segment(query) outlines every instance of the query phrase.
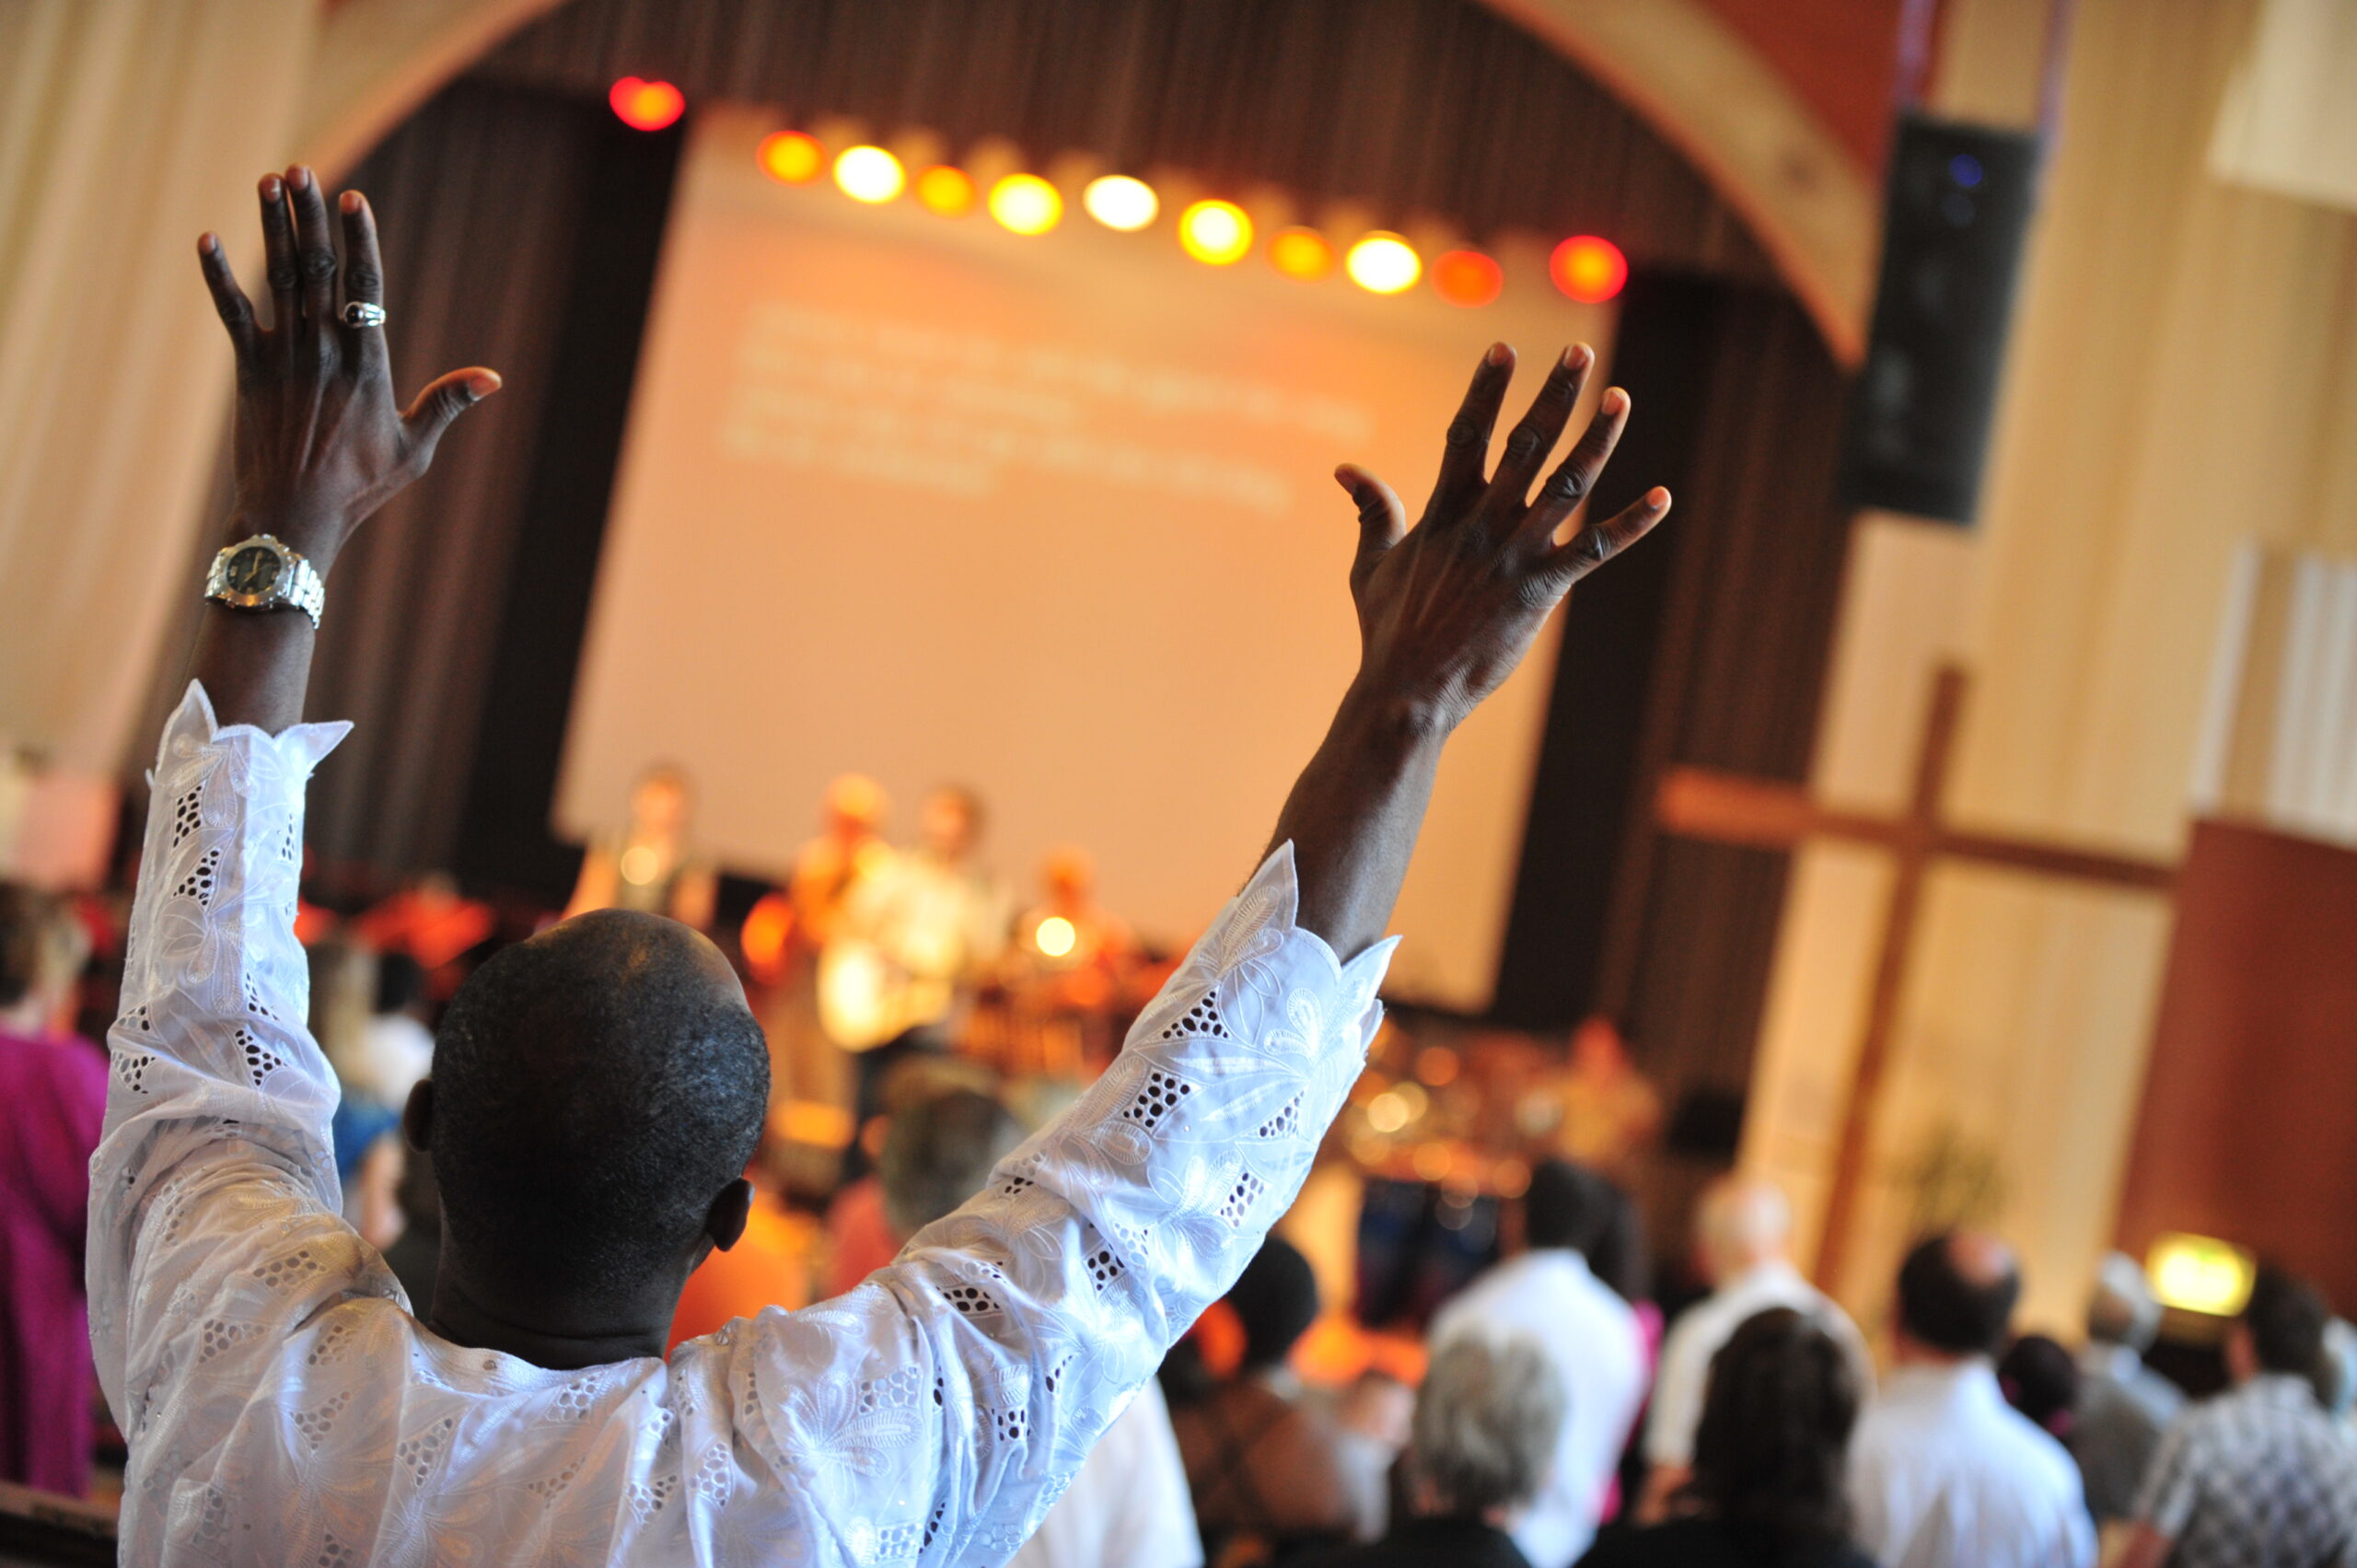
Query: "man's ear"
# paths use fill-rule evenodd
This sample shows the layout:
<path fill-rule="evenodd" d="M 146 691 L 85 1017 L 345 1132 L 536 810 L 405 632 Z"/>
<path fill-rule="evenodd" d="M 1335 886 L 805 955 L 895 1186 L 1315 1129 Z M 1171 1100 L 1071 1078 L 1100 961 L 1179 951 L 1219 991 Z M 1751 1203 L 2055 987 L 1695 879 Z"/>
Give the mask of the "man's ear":
<path fill-rule="evenodd" d="M 401 1127 L 405 1142 L 412 1151 L 424 1152 L 429 1149 L 433 1111 L 433 1085 L 430 1079 L 423 1079 L 415 1085 L 406 1099 L 401 1117 Z"/>
<path fill-rule="evenodd" d="M 710 1205 L 704 1225 L 704 1233 L 717 1249 L 724 1251 L 730 1249 L 743 1235 L 748 1224 L 753 1191 L 750 1181 L 739 1177 L 724 1187 Z"/>

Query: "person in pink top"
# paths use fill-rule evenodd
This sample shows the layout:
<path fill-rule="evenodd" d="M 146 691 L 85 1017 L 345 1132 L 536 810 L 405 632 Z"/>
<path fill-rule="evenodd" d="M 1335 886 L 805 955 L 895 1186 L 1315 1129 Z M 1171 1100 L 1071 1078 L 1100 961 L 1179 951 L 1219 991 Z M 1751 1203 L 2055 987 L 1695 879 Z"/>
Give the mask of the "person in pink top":
<path fill-rule="evenodd" d="M 90 1157 L 99 1140 L 107 1089 L 107 1059 L 100 1048 L 61 1028 L 88 947 L 87 937 L 61 900 L 19 886 L 0 883 L 0 1479 L 78 1497 L 86 1491 L 92 1438 L 91 1397 L 93 1379 L 84 1272 Z"/>

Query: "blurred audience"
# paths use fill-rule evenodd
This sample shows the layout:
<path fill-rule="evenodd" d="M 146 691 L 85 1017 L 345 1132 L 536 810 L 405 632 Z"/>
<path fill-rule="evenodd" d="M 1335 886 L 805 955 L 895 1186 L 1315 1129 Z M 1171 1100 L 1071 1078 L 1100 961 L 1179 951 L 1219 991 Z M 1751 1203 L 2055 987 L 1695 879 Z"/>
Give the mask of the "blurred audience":
<path fill-rule="evenodd" d="M 1853 1447 L 1851 1489 L 1859 1542 L 1881 1562 L 1911 1568 L 2091 1568 L 2096 1557 L 2095 1534 L 2075 1466 L 2057 1440 L 2006 1405 L 1992 1362 L 2005 1342 L 2021 1285 L 2011 1249 L 1991 1237 L 1962 1230 L 1933 1237 L 1910 1249 L 1898 1272 L 1892 1371 L 1860 1423 Z"/>
<path fill-rule="evenodd" d="M 1713 1294 L 1680 1315 L 1665 1340 L 1645 1430 L 1644 1447 L 1650 1469 L 1642 1518 L 1656 1520 L 1690 1475 L 1692 1448 L 1713 1360 L 1739 1326 L 1768 1307 L 1794 1308 L 1817 1319 L 1842 1350 L 1860 1394 L 1872 1388 L 1871 1364 L 1859 1331 L 1841 1309 L 1805 1280 L 1791 1261 L 1792 1225 L 1791 1208 L 1781 1188 L 1763 1179 L 1731 1176 L 1705 1190 L 1695 1218 L 1697 1260 Z"/>
<path fill-rule="evenodd" d="M 2247 1564 L 2316 1565 L 2357 1562 L 2357 1450 L 2325 1411 L 2316 1381 L 2323 1361 L 2329 1307 L 2312 1283 L 2264 1264 L 2256 1275 L 2247 1303 L 2227 1335 L 2225 1353 L 2232 1390 L 2183 1412 L 2165 1433 L 2142 1487 L 2122 1568 L 2235 1568 Z"/>
<path fill-rule="evenodd" d="M 1381 1532 L 1385 1501 L 1356 1465 L 1336 1424 L 1309 1400 L 1285 1361 L 1320 1310 L 1314 1272 L 1300 1250 L 1272 1235 L 1201 1328 L 1208 1335 L 1230 1330 L 1238 1342 L 1234 1371 L 1202 1398 L 1173 1410 L 1172 1418 L 1206 1553 L 1215 1566 L 1279 1562 L 1320 1547 L 1373 1539 Z"/>
<path fill-rule="evenodd" d="M 1545 1353 L 1526 1335 L 1490 1337 L 1469 1334 L 1448 1342 L 1434 1354 L 1414 1404 L 1408 1464 L 1415 1505 L 1411 1516 L 1396 1520 L 1378 1542 L 1319 1555 L 1317 1568 L 1527 1568 L 1527 1562 L 1509 1531 L 1536 1498 L 1553 1460 L 1567 1409 L 1563 1384 Z"/>
<path fill-rule="evenodd" d="M 1649 1365 L 1645 1339 L 1634 1309 L 1593 1271 L 1590 1260 L 1620 1224 L 1623 1194 L 1596 1172 L 1552 1160 L 1538 1164 L 1518 1205 L 1522 1243 L 1518 1251 L 1482 1274 L 1435 1316 L 1431 1339 L 1439 1347 L 1467 1334 L 1525 1333 L 1539 1346 L 1563 1382 L 1568 1406 L 1546 1481 L 1514 1527 L 1514 1539 L 1534 1568 L 1564 1568 L 1587 1549 L 1611 1494 L 1619 1461 L 1645 1397 Z"/>
<path fill-rule="evenodd" d="M 398 949 L 377 953 L 374 962 L 374 991 L 370 1015 L 363 1027 L 343 1086 L 347 1093 L 356 1092 L 397 1110 L 403 1106 L 415 1085 L 430 1074 L 435 1037 L 418 1014 L 424 1000 L 425 968 L 410 953 Z"/>
<path fill-rule="evenodd" d="M 1871 1568 L 1871 1562 L 1850 1539 L 1846 1480 L 1847 1452 L 1863 1395 L 1853 1348 L 1820 1313 L 1778 1305 L 1755 1313 L 1730 1330 L 1705 1369 L 1702 1398 L 1678 1491 L 1665 1499 L 1668 1519 L 1600 1542 L 1581 1561 L 1585 1568 Z"/>
<path fill-rule="evenodd" d="M 635 782 L 630 794 L 627 824 L 620 835 L 598 834 L 586 848 L 575 891 L 564 912 L 567 916 L 610 907 L 668 915 L 701 931 L 711 925 L 717 895 L 717 872 L 692 847 L 693 787 L 688 772 L 674 764 L 649 767 Z"/>
<path fill-rule="evenodd" d="M 84 1271 L 90 1161 L 102 1130 L 109 1066 L 104 1049 L 68 1031 L 78 978 L 89 950 L 88 935 L 64 900 L 21 885 L 0 883 L 0 1480 L 77 1496 L 87 1492 L 93 1435 L 91 1411 L 94 1382 Z M 125 1058 L 125 1073 L 139 1072 L 139 1059 Z"/>
<path fill-rule="evenodd" d="M 403 1147 L 398 1135 L 402 1104 L 379 1098 L 365 1086 L 371 1081 L 365 1063 L 377 984 L 377 959 L 365 948 L 331 939 L 309 947 L 311 1031 L 343 1089 L 330 1124 L 337 1175 L 343 1192 L 344 1217 L 372 1247 L 386 1249 L 398 1237 L 403 1221 L 396 1193 L 402 1173 Z"/>
<path fill-rule="evenodd" d="M 2086 1313 L 2087 1341 L 2080 1358 L 2081 1380 L 2073 1423 L 2066 1444 L 2080 1466 L 2089 1507 L 2099 1523 L 2129 1518 L 2133 1513 L 2137 1492 L 2165 1428 L 2181 1411 L 2185 1397 L 2176 1385 L 2144 1365 L 2143 1356 L 2157 1332 L 2162 1313 L 2141 1264 L 2116 1251 L 2103 1259 Z"/>
<path fill-rule="evenodd" d="M 2000 1388 L 2010 1406 L 2068 1447 L 2074 1423 L 2080 1379 L 2077 1363 L 2065 1347 L 2047 1335 L 2031 1334 L 2017 1337 L 1996 1364 Z"/>

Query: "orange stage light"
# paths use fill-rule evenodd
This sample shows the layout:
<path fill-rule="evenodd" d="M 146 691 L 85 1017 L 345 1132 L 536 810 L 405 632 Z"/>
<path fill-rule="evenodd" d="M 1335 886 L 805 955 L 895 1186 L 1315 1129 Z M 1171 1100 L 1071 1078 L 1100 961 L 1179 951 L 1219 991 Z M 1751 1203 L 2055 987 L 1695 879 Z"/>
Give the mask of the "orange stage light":
<path fill-rule="evenodd" d="M 1615 297 L 1625 285 L 1629 271 L 1628 261 L 1619 248 L 1608 240 L 1595 236 L 1575 236 L 1562 242 L 1551 254 L 1549 272 L 1557 287 L 1571 298 L 1585 303 L 1600 303 Z"/>
<path fill-rule="evenodd" d="M 1269 250 L 1270 262 L 1283 274 L 1299 280 L 1309 281 L 1323 277 L 1332 271 L 1335 261 L 1333 248 L 1324 237 L 1313 229 L 1296 226 L 1283 229 L 1273 237 Z"/>
<path fill-rule="evenodd" d="M 633 75 L 616 80 L 610 91 L 610 104 L 619 118 L 634 129 L 650 132 L 666 129 L 680 119 L 685 108 L 684 96 L 677 87 L 668 81 L 642 79 Z"/>
<path fill-rule="evenodd" d="M 879 203 L 896 199 L 906 186 L 906 174 L 899 159 L 884 149 L 871 145 L 850 147 L 837 157 L 834 166 L 834 181 L 844 193 L 862 203 Z"/>
<path fill-rule="evenodd" d="M 960 216 L 974 208 L 977 199 L 973 180 L 962 170 L 952 166 L 939 165 L 926 168 L 917 179 L 915 192 L 919 203 L 928 210 L 943 216 Z"/>
<path fill-rule="evenodd" d="M 1207 264 L 1227 265 L 1244 257 L 1251 248 L 1253 232 L 1249 216 L 1235 203 L 1219 200 L 1202 200 L 1190 204 L 1181 215 L 1178 227 L 1182 247 L 1190 256 Z"/>
<path fill-rule="evenodd" d="M 1400 236 L 1385 231 L 1373 231 L 1356 241 L 1345 255 L 1345 269 L 1352 280 L 1371 292 L 1386 295 L 1397 295 L 1413 286 L 1422 275 L 1422 263 L 1413 248 Z"/>
<path fill-rule="evenodd" d="M 781 131 L 765 137 L 758 147 L 758 160 L 764 172 L 772 179 L 786 184 L 804 184 L 817 178 L 826 168 L 825 151 L 816 138 L 797 131 Z"/>
<path fill-rule="evenodd" d="M 1472 250 L 1457 250 L 1446 253 L 1436 259 L 1431 271 L 1435 290 L 1447 301 L 1463 307 L 1478 307 L 1493 301 L 1502 290 L 1503 272 L 1496 260 Z"/>
<path fill-rule="evenodd" d="M 1105 226 L 1121 232 L 1135 232 L 1152 224 L 1159 210 L 1159 199 L 1151 186 L 1132 177 L 1116 174 L 1103 176 L 1090 181 L 1083 192 L 1083 204 L 1091 216 Z"/>
<path fill-rule="evenodd" d="M 1015 234 L 1033 236 L 1051 232 L 1061 221 L 1063 204 L 1061 193 L 1047 180 L 1034 174 L 1019 173 L 1004 177 L 991 190 L 988 207 L 993 218 Z"/>

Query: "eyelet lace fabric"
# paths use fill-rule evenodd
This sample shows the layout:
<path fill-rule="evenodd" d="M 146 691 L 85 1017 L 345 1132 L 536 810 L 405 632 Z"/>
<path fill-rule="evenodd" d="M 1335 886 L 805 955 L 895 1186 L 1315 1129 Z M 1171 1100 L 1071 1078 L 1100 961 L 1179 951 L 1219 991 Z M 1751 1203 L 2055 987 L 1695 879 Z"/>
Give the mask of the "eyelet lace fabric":
<path fill-rule="evenodd" d="M 1391 943 L 1345 964 L 1297 925 L 1291 851 L 1276 851 L 1194 947 L 1098 1084 L 1006 1161 L 979 1198 L 916 1237 L 898 1260 L 848 1295 L 793 1314 L 773 1308 L 657 1358 L 563 1372 L 447 1342 L 422 1327 L 383 1260 L 343 1223 L 327 1131 L 339 1089 L 308 1033 L 307 963 L 292 932 L 306 781 L 348 726 L 218 727 L 203 689 L 192 684 L 159 745 L 102 1146 L 94 1159 L 89 1269 L 94 1347 L 110 1405 L 129 1417 L 122 1558 L 140 1563 L 1001 1563 L 1019 1546 L 1178 1335 L 1230 1284 L 1294 1197 L 1366 1052 Z"/>

